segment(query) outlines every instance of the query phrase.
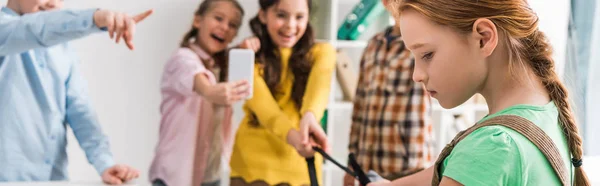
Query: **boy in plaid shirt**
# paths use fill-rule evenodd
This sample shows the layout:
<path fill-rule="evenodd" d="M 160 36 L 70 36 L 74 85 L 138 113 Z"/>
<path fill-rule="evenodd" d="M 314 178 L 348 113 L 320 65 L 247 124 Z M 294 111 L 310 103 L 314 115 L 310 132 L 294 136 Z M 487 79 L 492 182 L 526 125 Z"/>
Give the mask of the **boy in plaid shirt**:
<path fill-rule="evenodd" d="M 414 67 L 414 58 L 406 48 L 400 34 L 400 28 L 397 20 L 395 25 L 371 38 L 363 54 L 360 64 L 360 73 L 353 109 L 349 148 L 349 152 L 355 154 L 358 162 L 365 172 L 373 170 L 386 179 L 391 180 L 412 174 L 429 167 L 433 160 L 433 148 L 432 125 L 430 117 L 430 99 L 423 85 L 412 80 L 412 75 Z M 344 181 L 346 186 L 354 185 L 354 179 L 347 174 Z M 387 8 L 387 0 L 382 1 Z"/>

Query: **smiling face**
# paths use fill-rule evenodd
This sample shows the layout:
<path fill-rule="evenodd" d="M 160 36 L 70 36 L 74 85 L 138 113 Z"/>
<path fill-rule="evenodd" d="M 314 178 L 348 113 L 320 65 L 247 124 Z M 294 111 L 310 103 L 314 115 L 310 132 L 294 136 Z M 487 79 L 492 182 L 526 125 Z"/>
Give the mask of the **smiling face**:
<path fill-rule="evenodd" d="M 240 10 L 231 2 L 225 1 L 219 1 L 211 5 L 210 9 L 202 15 L 195 17 L 193 25 L 198 30 L 197 41 L 201 48 L 211 55 L 222 51 L 226 49 L 229 43 L 231 43 L 237 34 L 241 24 L 242 14 Z"/>
<path fill-rule="evenodd" d="M 40 11 L 45 11 L 58 9 L 62 8 L 63 4 L 63 0 L 9 0 L 8 5 L 8 7 L 19 14 L 23 14 L 34 13 Z"/>
<path fill-rule="evenodd" d="M 292 48 L 304 34 L 306 30 L 309 20 L 309 9 L 307 0 L 280 0 L 277 4 L 259 12 L 259 17 L 262 23 L 266 25 L 268 33 L 274 44 L 281 48 Z"/>
<path fill-rule="evenodd" d="M 486 56 L 481 53 L 480 44 L 480 40 L 469 33 L 465 34 L 457 32 L 451 28 L 434 23 L 418 12 L 409 9 L 402 12 L 400 19 L 400 25 L 411 25 L 401 27 L 401 31 L 404 41 L 409 49 L 414 55 L 416 59 L 413 77 L 414 81 L 424 83 L 431 96 L 437 99 L 444 108 L 450 108 L 455 107 L 463 103 L 480 90 L 486 80 L 488 72 L 487 67 L 485 62 Z"/>

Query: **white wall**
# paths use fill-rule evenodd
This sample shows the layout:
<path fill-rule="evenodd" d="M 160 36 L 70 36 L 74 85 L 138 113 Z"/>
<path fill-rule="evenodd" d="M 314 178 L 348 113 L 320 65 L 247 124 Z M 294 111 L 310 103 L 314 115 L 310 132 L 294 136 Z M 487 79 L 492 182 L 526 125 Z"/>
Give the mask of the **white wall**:
<path fill-rule="evenodd" d="M 81 68 L 89 85 L 89 91 L 105 133 L 109 136 L 115 160 L 119 163 L 125 163 L 140 169 L 142 174 L 138 183 L 146 183 L 148 169 L 153 157 L 154 147 L 157 140 L 160 116 L 159 111 L 160 98 L 159 83 L 163 65 L 171 53 L 176 47 L 183 33 L 189 29 L 191 16 L 197 4 L 192 1 L 172 0 L 151 1 L 115 0 L 96 0 L 92 1 L 65 1 L 67 8 L 102 8 L 122 11 L 134 14 L 150 8 L 155 9 L 155 14 L 139 25 L 135 38 L 136 51 L 131 52 L 121 44 L 117 45 L 110 41 L 107 34 L 99 34 L 73 42 L 82 62 Z M 72 180 L 100 180 L 95 170 L 88 164 L 83 152 L 78 146 L 74 137 L 70 134 L 69 139 L 71 143 L 68 148 L 71 163 L 69 167 L 70 175 Z"/>
<path fill-rule="evenodd" d="M 537 13 L 540 20 L 539 24 L 540 30 L 544 32 L 549 39 L 554 48 L 554 58 L 556 63 L 556 67 L 559 75 L 562 75 L 564 71 L 564 65 L 566 57 L 566 51 L 568 31 L 568 27 L 570 8 L 570 0 L 529 0 L 530 5 Z"/>
<path fill-rule="evenodd" d="M 587 138 L 585 142 L 586 144 L 586 154 L 600 157 L 600 144 L 597 143 L 600 141 L 600 136 L 597 135 L 600 130 L 600 125 L 596 122 L 600 120 L 599 114 L 600 112 L 600 98 L 598 97 L 600 94 L 600 78 L 600 54 L 597 53 L 600 51 L 600 2 L 596 2 L 596 11 L 594 27 L 594 31 L 592 35 L 589 69 L 588 76 L 587 109 L 586 107 L 587 123 L 585 134 Z M 596 180 L 600 182 L 600 178 Z M 600 168 L 598 170 L 600 174 Z"/>

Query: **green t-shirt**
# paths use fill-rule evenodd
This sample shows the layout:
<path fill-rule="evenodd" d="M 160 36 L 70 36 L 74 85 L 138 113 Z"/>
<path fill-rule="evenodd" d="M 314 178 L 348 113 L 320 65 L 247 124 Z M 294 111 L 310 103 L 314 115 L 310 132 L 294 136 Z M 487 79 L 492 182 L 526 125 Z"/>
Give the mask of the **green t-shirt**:
<path fill-rule="evenodd" d="M 504 185 L 515 186 L 519 185 L 546 186 L 560 185 L 560 180 L 545 157 L 535 145 L 522 135 L 511 129 L 501 126 L 489 126 L 480 128 L 469 135 L 457 144 L 449 156 L 444 160 L 440 173 L 444 176 L 449 177 L 466 186 L 477 185 Z M 483 118 L 480 122 L 499 115 L 515 115 L 523 117 L 533 122 L 549 136 L 556 145 L 573 180 L 573 168 L 570 162 L 570 155 L 567 142 L 558 121 L 558 111 L 553 101 L 544 106 L 518 105 L 510 107 L 492 115 Z"/>

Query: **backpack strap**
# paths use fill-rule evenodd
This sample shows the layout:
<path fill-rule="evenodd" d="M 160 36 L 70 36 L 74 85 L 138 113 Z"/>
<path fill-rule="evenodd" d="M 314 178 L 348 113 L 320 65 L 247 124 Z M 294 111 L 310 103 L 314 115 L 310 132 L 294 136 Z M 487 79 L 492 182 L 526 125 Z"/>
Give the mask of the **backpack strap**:
<path fill-rule="evenodd" d="M 522 117 L 514 115 L 503 115 L 491 118 L 481 123 L 475 125 L 463 131 L 459 132 L 456 136 L 441 152 L 434 166 L 434 173 L 432 183 L 433 186 L 438 186 L 441 181 L 441 176 L 439 171 L 444 160 L 451 152 L 456 145 L 463 139 L 474 131 L 483 127 L 495 125 L 507 127 L 519 133 L 531 141 L 544 155 L 557 175 L 562 185 L 566 186 L 570 185 L 570 180 L 569 175 L 558 149 L 549 136 L 540 128 L 530 121 Z"/>

